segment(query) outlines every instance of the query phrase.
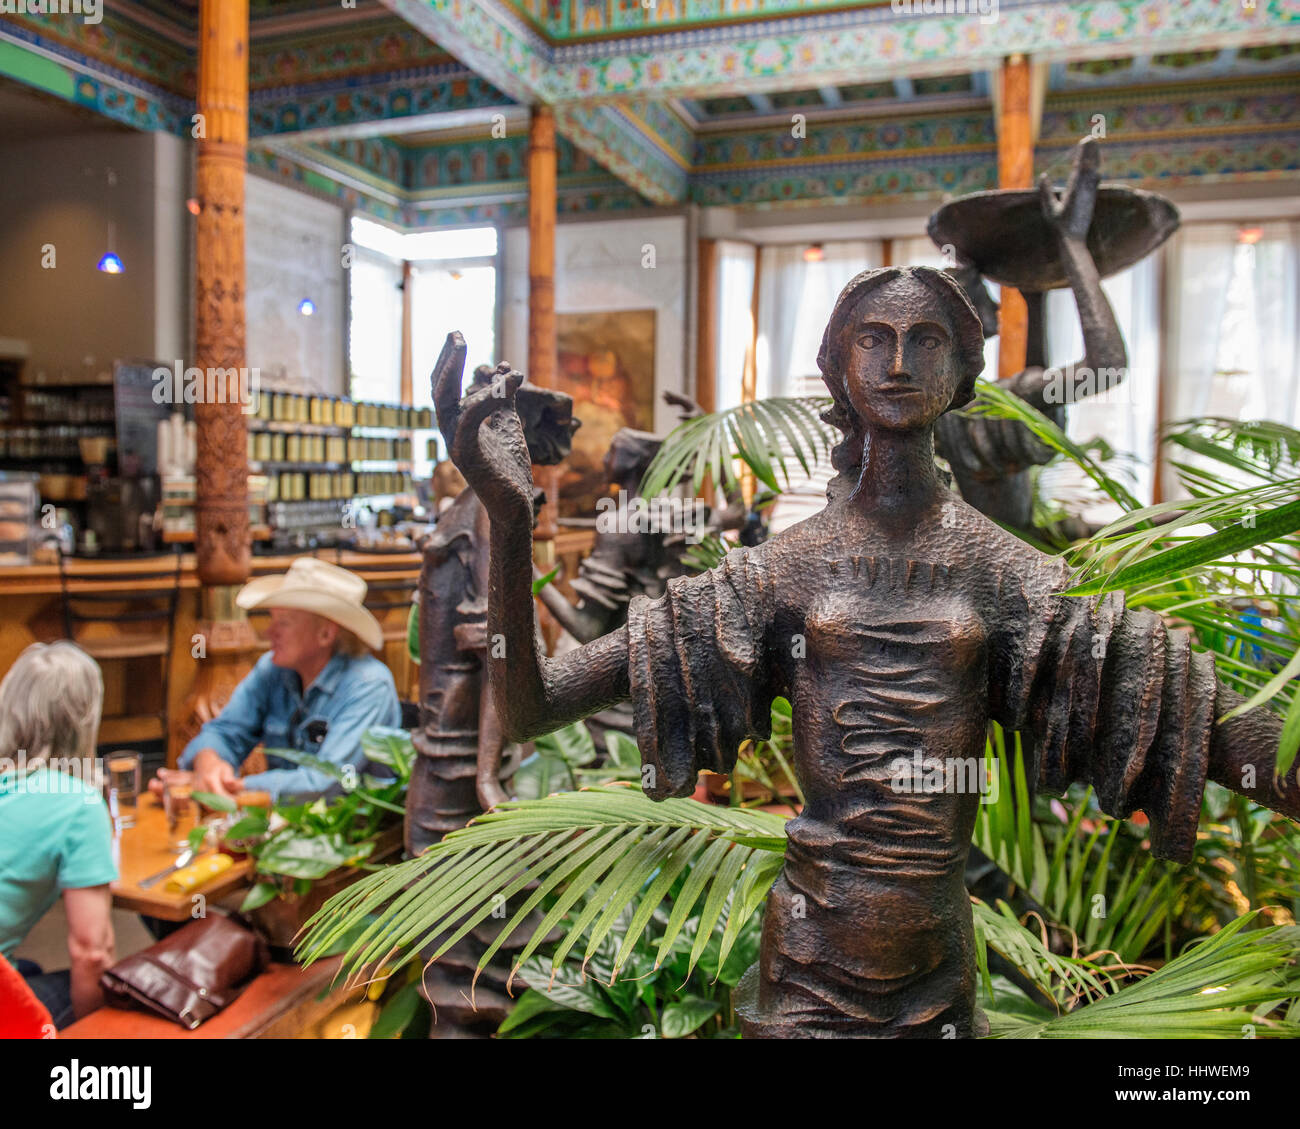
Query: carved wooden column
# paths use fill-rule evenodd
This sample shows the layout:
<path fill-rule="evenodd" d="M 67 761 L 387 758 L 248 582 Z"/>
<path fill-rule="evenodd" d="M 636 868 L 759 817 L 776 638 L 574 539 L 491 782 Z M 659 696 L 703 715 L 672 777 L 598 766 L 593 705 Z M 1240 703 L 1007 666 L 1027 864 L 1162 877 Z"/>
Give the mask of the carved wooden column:
<path fill-rule="evenodd" d="M 1033 186 L 1033 130 L 1031 118 L 1031 77 L 1029 60 L 1017 53 L 1005 60 L 998 76 L 999 89 L 998 126 L 998 180 L 1000 188 L 1028 188 Z M 999 378 L 1015 376 L 1025 368 L 1028 327 L 1028 310 L 1023 296 L 1011 287 L 1001 287 L 999 329 Z"/>
<path fill-rule="evenodd" d="M 698 244 L 698 274 L 696 384 L 693 397 L 704 413 L 713 413 L 716 405 L 716 355 L 718 346 L 719 314 L 719 264 L 718 241 L 714 239 L 699 239 Z"/>
<path fill-rule="evenodd" d="M 400 403 L 410 406 L 414 404 L 413 363 L 413 309 L 412 305 L 413 273 L 410 260 L 404 260 L 402 264 L 402 321 L 400 391 Z"/>
<path fill-rule="evenodd" d="M 527 378 L 541 388 L 557 388 L 557 342 L 555 312 L 555 235 L 557 207 L 556 135 L 554 113 L 550 107 L 539 105 L 532 109 L 528 156 L 529 202 L 529 301 Z M 539 563 L 549 566 L 556 532 L 556 509 L 561 470 L 557 467 L 534 467 L 534 479 L 546 492 L 548 500 L 542 511 L 535 533 L 535 540 L 550 543 L 542 548 Z"/>
<path fill-rule="evenodd" d="M 247 498 L 247 422 L 240 399 L 239 370 L 245 366 L 245 234 L 244 207 L 248 114 L 249 0 L 201 0 L 197 111 L 200 116 L 195 191 L 200 206 L 195 237 L 195 365 L 209 374 L 220 369 L 226 392 L 223 402 L 196 404 L 196 562 L 201 587 L 200 636 L 193 646 L 199 669 L 188 709 L 189 719 L 172 742 L 171 753 L 206 720 L 218 713 L 254 660 L 257 640 L 243 613 L 234 605 L 234 594 L 249 576 L 251 548 Z"/>
<path fill-rule="evenodd" d="M 198 142 L 196 192 L 200 204 L 195 247 L 196 365 L 203 370 L 228 370 L 226 402 L 197 404 L 196 537 L 199 576 L 204 586 L 241 584 L 247 579 L 251 557 L 247 497 L 246 417 L 239 402 L 237 370 L 245 365 L 245 318 L 244 185 L 248 128 L 248 0 L 201 0 L 197 110 L 204 129 Z"/>

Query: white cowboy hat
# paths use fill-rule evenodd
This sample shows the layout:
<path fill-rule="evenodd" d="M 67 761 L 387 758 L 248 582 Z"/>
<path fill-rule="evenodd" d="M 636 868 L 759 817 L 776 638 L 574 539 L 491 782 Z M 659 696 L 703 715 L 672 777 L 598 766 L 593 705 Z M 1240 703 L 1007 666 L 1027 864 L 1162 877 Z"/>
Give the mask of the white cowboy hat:
<path fill-rule="evenodd" d="M 347 570 L 312 557 L 302 557 L 293 561 L 287 573 L 257 578 L 244 586 L 235 598 L 238 606 L 246 610 L 277 607 L 304 610 L 317 614 L 352 632 L 371 650 L 378 650 L 384 641 L 379 621 L 362 605 L 368 586 L 362 578 Z"/>

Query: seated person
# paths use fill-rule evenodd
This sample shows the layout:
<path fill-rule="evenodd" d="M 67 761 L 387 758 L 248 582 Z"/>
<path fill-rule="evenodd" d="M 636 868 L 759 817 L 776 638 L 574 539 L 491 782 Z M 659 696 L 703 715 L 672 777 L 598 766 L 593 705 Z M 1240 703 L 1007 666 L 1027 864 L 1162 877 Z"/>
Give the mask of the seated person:
<path fill-rule="evenodd" d="M 400 726 L 400 706 L 392 676 L 386 665 L 367 652 L 383 645 L 380 624 L 362 604 L 367 585 L 354 573 L 313 558 L 297 558 L 286 574 L 255 579 L 242 589 L 236 601 L 244 609 L 270 608 L 270 649 L 236 688 L 227 706 L 188 743 L 179 760 L 181 770 L 191 770 L 193 788 L 232 797 L 242 789 L 266 791 L 274 802 L 341 794 L 344 784 L 324 772 L 273 755 L 276 748 L 291 748 L 341 767 L 354 765 L 356 784 L 367 767 L 360 740 L 367 728 Z M 268 770 L 239 779 L 238 768 L 259 743 L 267 749 Z M 163 770 L 149 788 L 157 793 L 175 771 Z"/>
<path fill-rule="evenodd" d="M 27 646 L 0 683 L 0 953 L 14 965 L 60 1029 L 102 1005 L 99 976 L 115 962 L 109 883 L 117 878 L 109 813 L 92 773 L 103 697 L 103 679 L 95 661 L 71 641 Z M 14 958 L 14 951 L 61 895 L 68 924 L 69 969 L 46 973 L 32 961 Z"/>

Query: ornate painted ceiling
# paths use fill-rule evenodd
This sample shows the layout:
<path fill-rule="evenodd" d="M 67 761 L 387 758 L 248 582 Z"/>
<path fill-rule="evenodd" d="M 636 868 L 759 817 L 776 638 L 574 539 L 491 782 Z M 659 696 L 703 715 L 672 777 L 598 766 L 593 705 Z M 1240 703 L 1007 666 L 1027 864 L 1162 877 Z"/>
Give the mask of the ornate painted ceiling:
<path fill-rule="evenodd" d="M 1037 158 L 1047 168 L 1101 114 L 1107 126 L 1107 173 L 1139 181 L 1300 179 L 1300 0 L 1109 0 L 1105 3 L 1022 0 L 850 4 L 831 0 L 381 0 L 251 0 L 250 119 L 252 165 L 334 194 L 389 221 L 411 226 L 514 217 L 523 208 L 527 106 L 541 101 L 555 107 L 559 131 L 561 208 L 583 210 L 697 203 L 773 205 L 815 198 L 865 202 L 908 194 L 928 199 L 993 185 L 996 142 L 990 78 L 1004 56 L 1021 51 L 1043 67 L 1045 93 Z M 107 0 L 103 23 L 90 26 L 71 16 L 0 16 L 0 75 L 56 94 L 133 126 L 189 134 L 195 86 L 198 0 Z"/>

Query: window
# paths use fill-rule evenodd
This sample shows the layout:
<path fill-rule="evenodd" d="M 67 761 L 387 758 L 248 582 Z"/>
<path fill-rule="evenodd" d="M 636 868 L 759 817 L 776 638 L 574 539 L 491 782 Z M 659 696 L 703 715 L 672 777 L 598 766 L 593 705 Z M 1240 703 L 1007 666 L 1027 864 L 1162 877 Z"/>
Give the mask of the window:
<path fill-rule="evenodd" d="M 1300 258 L 1300 223 L 1279 222 L 1247 225 L 1212 223 L 1187 225 L 1176 237 L 1170 251 L 1171 277 L 1167 340 L 1170 355 L 1162 424 L 1197 416 L 1218 416 L 1233 419 L 1266 419 L 1300 427 L 1300 294 L 1296 291 Z M 1164 466 L 1161 481 L 1165 499 L 1185 495 L 1172 468 Z"/>
<path fill-rule="evenodd" d="M 351 371 L 351 395 L 355 400 L 394 403 L 400 400 L 402 325 L 401 264 L 371 251 L 358 250 L 351 268 L 351 305 L 349 329 L 349 351 Z"/>
<path fill-rule="evenodd" d="M 468 351 L 464 376 L 467 384 L 478 365 L 496 365 L 495 315 L 496 307 L 496 268 L 491 265 L 460 265 L 445 267 L 426 262 L 412 265 L 412 341 L 413 399 L 416 406 L 432 406 L 431 373 L 449 332 L 459 330 L 465 338 Z M 415 474 L 421 477 L 430 476 L 434 463 L 428 452 L 429 440 L 437 440 L 439 457 L 445 457 L 437 430 L 416 431 L 414 436 Z"/>
<path fill-rule="evenodd" d="M 756 251 L 752 244 L 720 241 L 718 247 L 718 317 L 717 354 L 715 360 L 715 404 L 718 411 L 739 405 L 741 399 L 746 357 L 753 340 L 753 319 L 752 304 Z"/>
<path fill-rule="evenodd" d="M 495 364 L 496 267 L 498 232 L 494 227 L 465 228 L 403 234 L 372 221 L 355 216 L 351 229 L 355 252 L 351 276 L 352 302 L 350 330 L 351 392 L 354 399 L 394 403 L 401 399 L 402 295 L 403 261 L 411 263 L 411 327 L 413 404 L 418 407 L 432 406 L 431 372 L 450 330 L 461 330 L 469 348 L 465 374 L 467 381 L 478 364 Z M 413 433 L 413 472 L 416 477 L 429 477 L 434 461 L 428 456 L 431 439 L 441 452 L 441 439 L 435 428 Z"/>

